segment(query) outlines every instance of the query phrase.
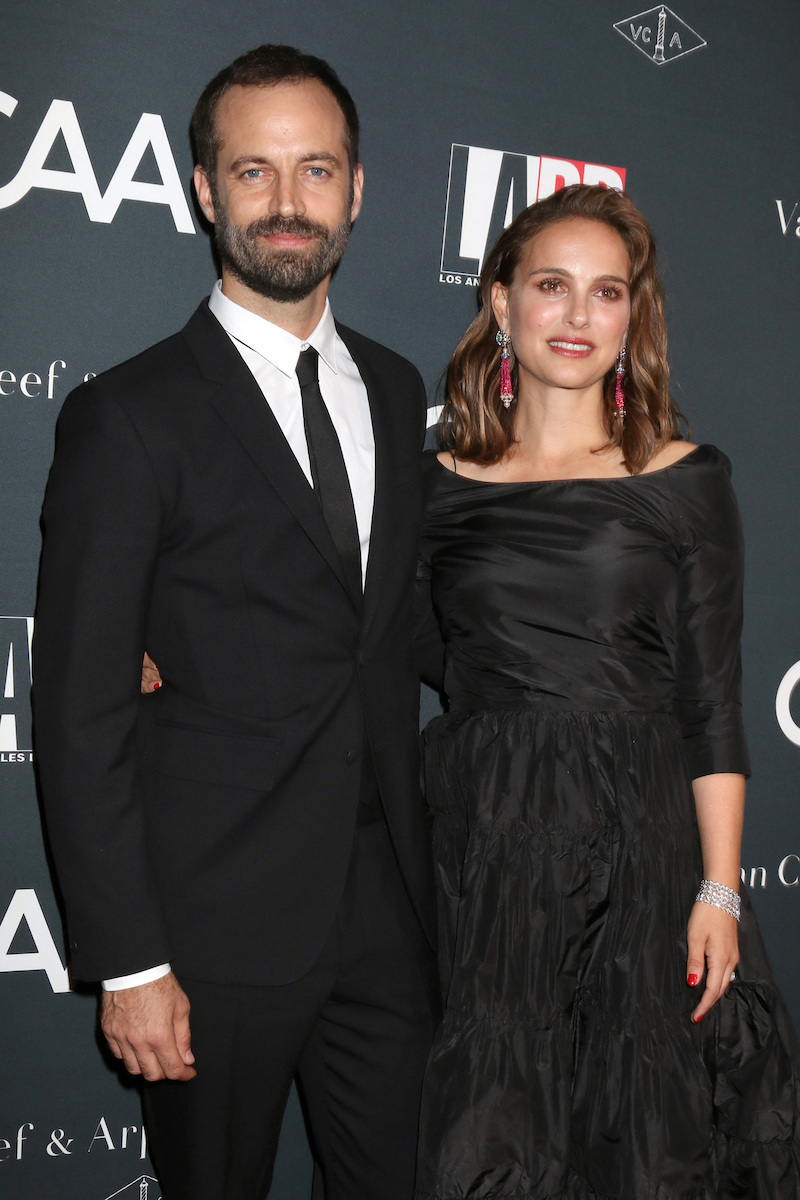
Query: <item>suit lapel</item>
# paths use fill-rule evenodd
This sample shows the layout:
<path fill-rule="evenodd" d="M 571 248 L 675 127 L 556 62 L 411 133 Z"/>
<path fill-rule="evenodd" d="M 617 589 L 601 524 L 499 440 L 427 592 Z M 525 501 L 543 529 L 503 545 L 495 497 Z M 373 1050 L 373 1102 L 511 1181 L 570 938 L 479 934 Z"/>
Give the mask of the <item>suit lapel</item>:
<path fill-rule="evenodd" d="M 337 329 L 354 360 L 367 390 L 375 447 L 375 489 L 364 597 L 363 623 L 366 630 L 377 607 L 389 564 L 391 501 L 397 503 L 398 495 L 394 480 L 395 470 L 391 431 L 388 419 L 388 400 L 385 387 L 377 373 L 349 336 L 349 330 L 337 324 Z"/>
<path fill-rule="evenodd" d="M 233 344 L 204 301 L 182 331 L 204 378 L 216 386 L 208 392 L 208 399 L 249 456 L 290 510 L 350 596 L 340 559 L 325 522 L 315 493 L 298 463 L 256 381 Z"/>

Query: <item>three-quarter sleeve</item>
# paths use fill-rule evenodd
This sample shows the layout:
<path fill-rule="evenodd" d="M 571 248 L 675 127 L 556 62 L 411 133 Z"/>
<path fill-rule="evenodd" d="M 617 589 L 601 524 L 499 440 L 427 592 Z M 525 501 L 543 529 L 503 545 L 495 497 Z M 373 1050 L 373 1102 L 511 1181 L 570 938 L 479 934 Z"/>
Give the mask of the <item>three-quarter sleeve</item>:
<path fill-rule="evenodd" d="M 676 622 L 676 679 L 675 714 L 682 728 L 686 756 L 692 779 L 714 773 L 731 772 L 749 775 L 750 768 L 741 710 L 741 641 L 744 549 L 740 514 L 730 478 L 730 462 L 716 449 L 706 447 L 705 461 L 693 464 L 691 471 L 679 468 L 671 473 L 680 544 Z"/>

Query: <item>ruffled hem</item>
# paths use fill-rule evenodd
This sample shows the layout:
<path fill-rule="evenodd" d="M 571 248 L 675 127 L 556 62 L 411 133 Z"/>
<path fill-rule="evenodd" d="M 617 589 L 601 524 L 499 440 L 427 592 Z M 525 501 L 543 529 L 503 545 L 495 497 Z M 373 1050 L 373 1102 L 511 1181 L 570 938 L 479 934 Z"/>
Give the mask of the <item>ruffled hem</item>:
<path fill-rule="evenodd" d="M 715 1189 L 711 1194 L 715 1200 L 800 1200 L 800 1147 L 796 1138 L 779 1139 L 766 1143 L 730 1137 L 716 1128 L 712 1134 L 713 1166 Z"/>
<path fill-rule="evenodd" d="M 529 1190 L 516 1191 L 466 1192 L 434 1193 L 416 1190 L 414 1194 L 414 1200 L 483 1200 L 627 1200 L 627 1197 L 597 1191 L 582 1180 L 576 1179 L 570 1182 L 566 1190 L 553 1191 Z M 706 1189 L 681 1192 L 670 1192 L 660 1189 L 654 1193 L 638 1193 L 634 1200 L 723 1200 L 722 1196 Z M 749 1193 L 736 1193 L 736 1200 L 749 1200 Z M 760 1195 L 753 1200 L 762 1200 Z"/>
<path fill-rule="evenodd" d="M 750 1200 L 750 1193 L 739 1193 L 723 1194 L 705 1187 L 684 1189 L 679 1191 L 670 1190 L 657 1185 L 655 1191 L 637 1191 L 635 1196 L 629 1193 L 612 1193 L 596 1190 L 584 1179 L 571 1173 L 566 1186 L 556 1191 L 536 1187 L 510 1191 L 457 1190 L 446 1192 L 430 1192 L 416 1188 L 413 1200 Z M 795 1194 L 786 1197 L 778 1196 L 774 1200 L 795 1200 Z M 761 1195 L 754 1195 L 752 1200 L 762 1200 Z"/>
<path fill-rule="evenodd" d="M 553 1190 L 536 1186 L 507 1190 L 486 1190 L 481 1186 L 444 1191 L 414 1190 L 414 1200 L 800 1200 L 800 1157 L 795 1140 L 778 1140 L 768 1143 L 754 1142 L 730 1137 L 715 1129 L 712 1135 L 711 1183 L 675 1189 L 659 1184 L 632 1192 L 626 1189 L 612 1192 L 597 1190 L 584 1178 L 570 1171 L 565 1187 Z"/>
<path fill-rule="evenodd" d="M 800 1200 L 800 1098 L 797 1045 L 783 1002 L 772 982 L 736 983 L 699 1028 L 690 1024 L 691 995 L 684 1015 L 650 1009 L 645 1020 L 627 1022 L 618 1012 L 607 1014 L 592 995 L 579 995 L 571 1022 L 566 1014 L 549 1024 L 526 1018 L 447 1011 L 431 1058 L 424 1095 L 417 1200 L 675 1200 Z"/>

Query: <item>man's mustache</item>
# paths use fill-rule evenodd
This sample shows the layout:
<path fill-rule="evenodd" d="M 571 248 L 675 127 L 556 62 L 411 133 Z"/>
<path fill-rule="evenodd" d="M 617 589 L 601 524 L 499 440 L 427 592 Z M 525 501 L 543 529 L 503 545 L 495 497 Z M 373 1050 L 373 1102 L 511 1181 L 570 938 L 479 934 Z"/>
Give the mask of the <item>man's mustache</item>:
<path fill-rule="evenodd" d="M 258 218 L 247 227 L 247 233 L 250 237 L 281 235 L 325 239 L 330 235 L 330 230 L 325 226 L 299 216 L 291 218 L 274 214 L 270 216 Z"/>

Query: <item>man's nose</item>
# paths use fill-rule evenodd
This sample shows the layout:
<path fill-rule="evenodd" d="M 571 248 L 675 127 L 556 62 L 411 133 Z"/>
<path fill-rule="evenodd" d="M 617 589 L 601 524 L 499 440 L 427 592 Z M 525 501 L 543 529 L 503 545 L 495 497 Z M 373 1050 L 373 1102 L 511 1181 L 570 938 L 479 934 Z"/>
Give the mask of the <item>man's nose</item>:
<path fill-rule="evenodd" d="M 298 180 L 293 172 L 278 174 L 273 192 L 271 210 L 283 216 L 291 216 L 300 214 L 304 211 L 301 191 Z"/>

